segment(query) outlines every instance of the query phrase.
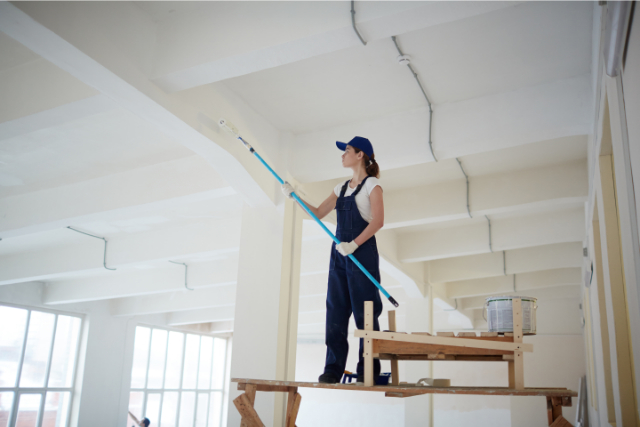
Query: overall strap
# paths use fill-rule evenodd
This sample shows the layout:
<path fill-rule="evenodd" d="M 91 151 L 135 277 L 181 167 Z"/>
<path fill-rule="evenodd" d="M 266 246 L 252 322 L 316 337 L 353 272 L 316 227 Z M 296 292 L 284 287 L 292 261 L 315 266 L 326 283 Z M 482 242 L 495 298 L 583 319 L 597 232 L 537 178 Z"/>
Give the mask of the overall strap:
<path fill-rule="evenodd" d="M 351 196 L 355 197 L 360 191 L 363 186 L 369 177 L 368 175 L 358 186 L 352 194 Z"/>
<path fill-rule="evenodd" d="M 349 186 L 350 180 L 349 180 L 345 182 L 341 189 L 340 196 L 338 197 L 343 198 L 346 192 L 346 191 L 348 184 Z"/>

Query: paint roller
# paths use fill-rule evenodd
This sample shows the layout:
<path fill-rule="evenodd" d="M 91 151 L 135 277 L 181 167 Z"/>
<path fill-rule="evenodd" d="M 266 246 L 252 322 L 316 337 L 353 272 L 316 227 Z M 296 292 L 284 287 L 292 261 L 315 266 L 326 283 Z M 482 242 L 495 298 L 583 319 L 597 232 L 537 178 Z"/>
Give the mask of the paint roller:
<path fill-rule="evenodd" d="M 222 117 L 218 123 L 220 127 L 234 135 L 237 139 L 241 141 L 245 147 L 267 168 L 282 186 L 285 182 L 268 164 L 255 150 L 248 142 L 241 137 L 237 128 L 231 123 Z M 394 306 L 398 308 L 399 304 L 365 268 L 355 257 L 353 254 L 347 255 L 354 263 L 371 281 Z M 318 224 L 333 240 L 337 244 L 342 243 L 320 220 L 306 205 L 298 195 L 293 191 L 291 195 L 304 211 L 308 213 L 310 217 L 314 219 Z"/>

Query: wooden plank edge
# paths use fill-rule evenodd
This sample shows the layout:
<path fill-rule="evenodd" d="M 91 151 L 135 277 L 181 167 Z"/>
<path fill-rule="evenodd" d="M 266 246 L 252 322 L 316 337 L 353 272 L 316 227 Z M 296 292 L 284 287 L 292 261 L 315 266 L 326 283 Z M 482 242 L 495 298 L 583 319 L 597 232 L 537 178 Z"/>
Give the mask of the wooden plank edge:
<path fill-rule="evenodd" d="M 515 351 L 533 352 L 533 345 L 526 343 L 516 343 L 468 338 L 458 338 L 430 336 L 407 334 L 399 334 L 392 332 L 387 332 L 360 330 L 355 330 L 354 336 L 360 338 L 371 338 L 379 340 L 384 340 L 422 344 L 431 344 L 486 349 L 492 350 Z"/>

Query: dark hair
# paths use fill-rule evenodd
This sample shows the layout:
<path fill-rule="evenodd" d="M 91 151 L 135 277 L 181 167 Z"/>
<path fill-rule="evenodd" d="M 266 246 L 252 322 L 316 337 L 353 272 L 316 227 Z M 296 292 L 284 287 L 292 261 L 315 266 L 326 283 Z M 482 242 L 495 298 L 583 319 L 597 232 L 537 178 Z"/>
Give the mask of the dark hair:
<path fill-rule="evenodd" d="M 142 421 L 142 423 L 145 427 L 149 427 L 150 423 L 150 420 L 148 418 L 144 418 Z"/>
<path fill-rule="evenodd" d="M 368 176 L 371 176 L 376 178 L 380 178 L 380 172 L 379 167 L 375 159 L 375 154 L 372 154 L 371 159 L 367 154 L 363 152 L 363 158 L 366 170 Z M 362 150 L 352 146 L 356 154 L 361 152 Z"/>

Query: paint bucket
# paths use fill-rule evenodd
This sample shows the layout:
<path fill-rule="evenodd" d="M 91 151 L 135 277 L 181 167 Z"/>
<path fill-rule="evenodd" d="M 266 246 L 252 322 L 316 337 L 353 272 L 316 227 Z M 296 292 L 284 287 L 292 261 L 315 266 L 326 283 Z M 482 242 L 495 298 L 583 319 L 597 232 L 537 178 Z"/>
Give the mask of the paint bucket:
<path fill-rule="evenodd" d="M 532 297 L 500 296 L 486 298 L 487 319 L 489 332 L 496 332 L 500 333 L 513 332 L 513 323 L 512 300 L 515 298 L 521 298 L 521 304 L 523 316 L 523 324 L 522 329 L 524 335 L 536 335 L 536 319 L 537 299 Z"/>

